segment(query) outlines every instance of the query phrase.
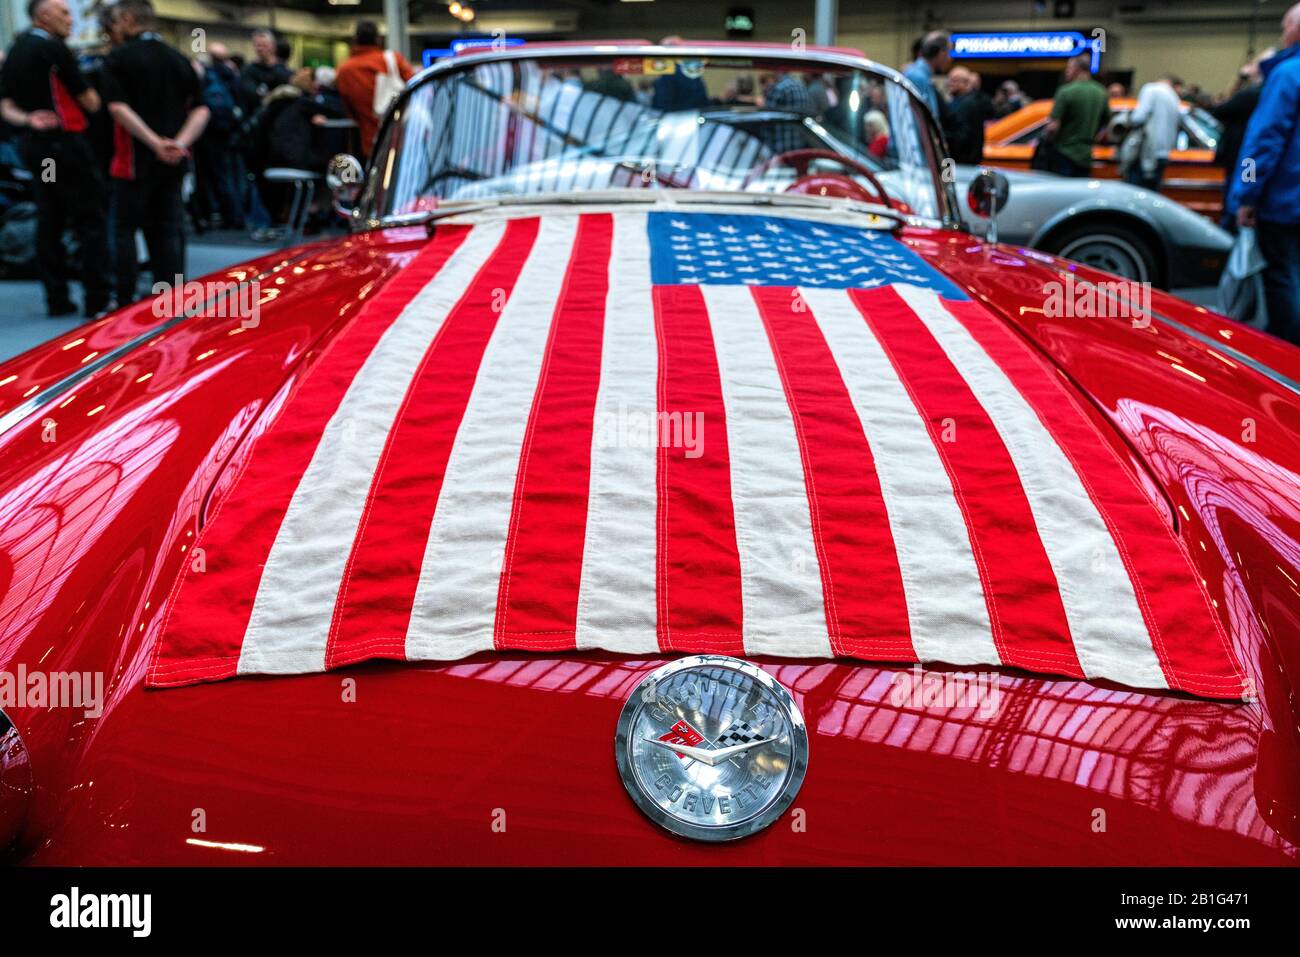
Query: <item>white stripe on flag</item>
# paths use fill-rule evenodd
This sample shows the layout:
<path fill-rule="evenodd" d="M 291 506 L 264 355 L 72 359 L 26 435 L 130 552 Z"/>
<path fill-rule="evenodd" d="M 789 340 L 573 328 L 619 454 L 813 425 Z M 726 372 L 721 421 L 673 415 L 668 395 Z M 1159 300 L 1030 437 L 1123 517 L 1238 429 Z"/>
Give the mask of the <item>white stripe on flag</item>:
<path fill-rule="evenodd" d="M 932 292 L 906 285 L 896 287 L 900 296 L 923 321 L 994 423 L 1015 465 L 1058 585 L 1078 660 L 1087 676 L 1103 676 L 1136 687 L 1168 687 L 1155 653 L 1127 571 L 1109 530 L 1068 459 L 1037 415 L 1001 369 Z"/>
<path fill-rule="evenodd" d="M 238 673 L 304 673 L 324 670 L 328 634 L 340 584 L 384 444 L 422 356 L 449 313 L 503 237 L 503 224 L 476 226 L 435 277 L 411 301 L 387 329 L 353 380 L 326 428 L 287 509 L 264 567 L 240 653 Z"/>
<path fill-rule="evenodd" d="M 599 387 L 594 414 L 590 467 L 589 500 L 576 623 L 577 648 L 602 648 L 627 654 L 658 651 L 656 620 L 657 412 L 658 348 L 655 327 L 646 214 L 615 215 Z"/>
<path fill-rule="evenodd" d="M 966 524 L 947 473 L 923 419 L 866 321 L 843 290 L 800 289 L 832 352 L 873 454 L 902 578 L 913 646 L 921 660 L 966 664 L 998 664 L 1000 659 L 993 640 L 987 607 Z"/>
<path fill-rule="evenodd" d="M 449 459 L 420 571 L 406 641 L 407 659 L 456 659 L 493 647 L 499 586 L 523 442 L 552 322 L 576 236 L 577 216 L 543 217 L 538 236 L 486 347 Z"/>
<path fill-rule="evenodd" d="M 756 304 L 747 286 L 701 286 L 710 317 L 725 409 L 732 498 L 741 577 L 744 646 L 747 653 L 789 656 L 831 656 L 820 570 L 813 535 L 801 455 L 787 396 Z"/>

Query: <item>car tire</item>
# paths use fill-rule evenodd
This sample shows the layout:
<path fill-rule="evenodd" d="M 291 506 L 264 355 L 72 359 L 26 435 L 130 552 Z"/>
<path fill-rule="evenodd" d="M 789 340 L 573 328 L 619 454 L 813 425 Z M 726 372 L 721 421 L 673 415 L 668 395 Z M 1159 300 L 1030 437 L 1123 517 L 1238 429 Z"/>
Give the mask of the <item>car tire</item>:
<path fill-rule="evenodd" d="M 1162 270 L 1156 248 L 1151 240 L 1130 228 L 1119 224 L 1097 221 L 1068 228 L 1053 236 L 1045 246 L 1045 251 L 1133 281 L 1161 285 L 1163 281 Z"/>

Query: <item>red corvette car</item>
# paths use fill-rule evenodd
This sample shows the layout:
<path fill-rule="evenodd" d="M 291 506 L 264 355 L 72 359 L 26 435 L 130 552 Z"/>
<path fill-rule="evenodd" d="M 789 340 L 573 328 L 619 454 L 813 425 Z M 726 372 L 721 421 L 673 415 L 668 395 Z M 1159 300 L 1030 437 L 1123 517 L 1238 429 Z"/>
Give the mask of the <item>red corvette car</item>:
<path fill-rule="evenodd" d="M 1294 864 L 1300 842 L 1300 351 L 1194 306 L 1038 252 L 977 240 L 962 228 L 939 133 L 898 74 L 845 51 L 742 45 L 660 47 L 604 44 L 486 50 L 446 60 L 416 77 L 388 115 L 367 175 L 344 157 L 332 164 L 351 235 L 278 252 L 133 305 L 0 366 L 0 845 L 15 861 L 37 864 Z M 997 209 L 1006 180 L 986 173 L 966 199 L 986 214 Z M 728 103 L 727 89 L 748 75 L 764 90 L 762 105 Z M 825 113 L 806 115 L 808 84 L 834 88 Z"/>

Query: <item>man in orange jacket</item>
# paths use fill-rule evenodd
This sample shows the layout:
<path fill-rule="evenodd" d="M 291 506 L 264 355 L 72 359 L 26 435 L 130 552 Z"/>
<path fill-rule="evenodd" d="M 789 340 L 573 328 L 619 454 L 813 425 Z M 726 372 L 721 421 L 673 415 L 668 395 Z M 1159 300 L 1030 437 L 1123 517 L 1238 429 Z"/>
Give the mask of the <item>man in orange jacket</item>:
<path fill-rule="evenodd" d="M 381 117 L 375 110 L 375 94 L 378 76 L 395 71 L 404 84 L 416 71 L 400 52 L 385 53 L 376 25 L 373 21 L 363 20 L 358 22 L 352 43 L 352 54 L 338 69 L 336 85 L 347 109 L 358 125 L 360 149 L 367 158 L 372 150 Z"/>

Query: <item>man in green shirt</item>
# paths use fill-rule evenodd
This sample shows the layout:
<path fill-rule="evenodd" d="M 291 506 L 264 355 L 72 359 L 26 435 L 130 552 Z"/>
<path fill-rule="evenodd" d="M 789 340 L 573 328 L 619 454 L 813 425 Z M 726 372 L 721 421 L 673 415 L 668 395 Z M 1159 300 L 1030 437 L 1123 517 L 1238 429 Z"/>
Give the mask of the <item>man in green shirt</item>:
<path fill-rule="evenodd" d="M 1086 177 L 1091 174 L 1092 151 L 1098 132 L 1108 124 L 1110 117 L 1107 92 L 1104 87 L 1091 76 L 1090 55 L 1084 54 L 1068 60 L 1065 72 L 1065 82 L 1057 91 L 1045 133 L 1051 149 L 1049 170 L 1063 176 Z"/>

